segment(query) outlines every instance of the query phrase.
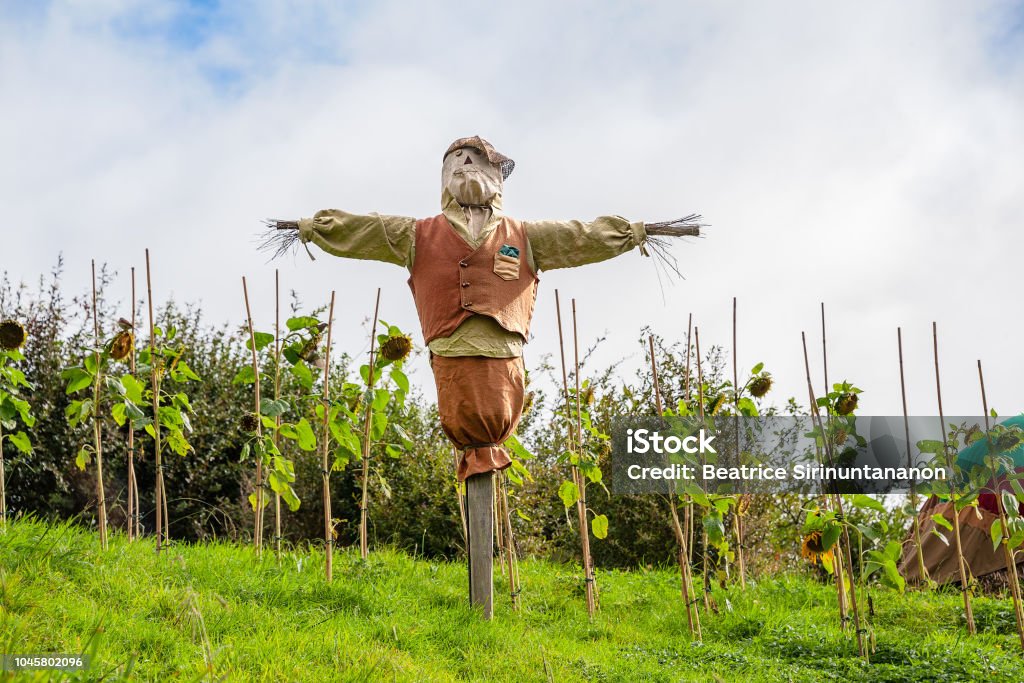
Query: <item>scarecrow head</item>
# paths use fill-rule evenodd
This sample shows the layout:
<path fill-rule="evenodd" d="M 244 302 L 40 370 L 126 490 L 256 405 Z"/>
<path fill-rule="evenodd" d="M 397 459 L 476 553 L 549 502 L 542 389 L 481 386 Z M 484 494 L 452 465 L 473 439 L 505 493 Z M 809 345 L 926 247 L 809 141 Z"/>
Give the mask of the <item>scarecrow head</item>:
<path fill-rule="evenodd" d="M 478 136 L 458 139 L 451 144 L 444 155 L 442 170 L 442 191 L 450 196 L 462 206 L 490 206 L 501 197 L 503 182 L 511 173 L 515 165 L 514 161 L 496 151 L 490 143 Z"/>

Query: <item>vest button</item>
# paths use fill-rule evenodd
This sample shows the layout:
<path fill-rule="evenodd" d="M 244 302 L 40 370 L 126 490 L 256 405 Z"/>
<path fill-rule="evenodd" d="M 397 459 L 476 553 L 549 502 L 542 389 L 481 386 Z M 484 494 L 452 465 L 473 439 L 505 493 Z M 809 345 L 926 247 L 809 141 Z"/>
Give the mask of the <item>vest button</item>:
<path fill-rule="evenodd" d="M 463 268 L 468 267 L 468 263 L 466 261 L 462 261 L 458 264 Z"/>
<path fill-rule="evenodd" d="M 473 305 L 472 302 L 465 302 L 463 305 L 464 308 L 468 308 Z"/>
<path fill-rule="evenodd" d="M 468 282 L 464 282 L 460 285 L 464 288 L 469 287 L 470 285 L 470 283 Z"/>

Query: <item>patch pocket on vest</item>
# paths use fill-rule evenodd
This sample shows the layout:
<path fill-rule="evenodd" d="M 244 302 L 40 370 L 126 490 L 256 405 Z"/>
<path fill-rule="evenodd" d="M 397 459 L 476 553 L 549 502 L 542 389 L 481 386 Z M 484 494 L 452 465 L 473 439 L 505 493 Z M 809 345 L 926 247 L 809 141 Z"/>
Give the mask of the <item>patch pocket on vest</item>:
<path fill-rule="evenodd" d="M 493 272 L 504 280 L 519 280 L 520 258 L 499 253 L 495 253 Z"/>

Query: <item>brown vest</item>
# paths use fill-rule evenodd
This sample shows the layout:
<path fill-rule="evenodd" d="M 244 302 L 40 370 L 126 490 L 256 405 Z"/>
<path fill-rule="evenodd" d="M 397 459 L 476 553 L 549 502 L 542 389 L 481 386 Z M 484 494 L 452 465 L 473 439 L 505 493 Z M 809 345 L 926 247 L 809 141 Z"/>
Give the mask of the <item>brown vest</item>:
<path fill-rule="evenodd" d="M 463 321 L 475 314 L 490 316 L 506 331 L 519 334 L 526 340 L 535 304 L 538 278 L 526 261 L 527 234 L 519 221 L 503 217 L 488 237 L 475 250 L 460 236 L 443 214 L 416 222 L 414 262 L 409 279 L 426 344 L 437 338 L 450 336 Z M 505 245 L 519 250 L 518 259 L 499 253 Z"/>

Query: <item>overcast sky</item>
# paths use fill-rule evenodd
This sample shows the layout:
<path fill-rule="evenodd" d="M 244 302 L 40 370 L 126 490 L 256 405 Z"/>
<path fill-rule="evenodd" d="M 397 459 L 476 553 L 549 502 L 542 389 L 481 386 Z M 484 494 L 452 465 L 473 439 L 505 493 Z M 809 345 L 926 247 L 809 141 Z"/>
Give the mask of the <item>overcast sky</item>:
<path fill-rule="evenodd" d="M 1020 274 L 1024 239 L 1024 5 L 1006 2 L 688 3 L 539 2 L 495 3 L 332 2 L 184 3 L 72 0 L 68 2 L 0 2 L 0 270 L 31 281 L 65 254 L 68 285 L 86 287 L 91 257 L 125 274 L 153 250 L 155 298 L 201 302 L 210 322 L 243 321 L 240 276 L 248 275 L 261 328 L 272 320 L 273 265 L 253 245 L 262 218 L 308 216 L 323 207 L 429 217 L 439 211 L 441 153 L 454 138 L 480 133 L 518 163 L 505 188 L 505 211 L 518 218 L 592 218 L 605 213 L 652 221 L 698 212 L 712 225 L 706 238 L 674 247 L 687 279 L 661 291 L 652 263 L 635 253 L 589 267 L 543 274 L 527 365 L 557 349 L 553 290 L 578 300 L 582 341 L 609 336 L 596 359 L 599 367 L 625 356 L 628 370 L 644 362 L 635 338 L 647 323 L 670 340 L 684 337 L 690 311 L 701 328 L 702 346 L 731 343 L 731 297 L 739 297 L 740 371 L 762 360 L 778 379 L 778 396 L 806 396 L 799 332 L 810 332 L 816 385 L 820 385 L 819 301 L 828 307 L 831 379 L 849 378 L 863 388 L 864 413 L 899 413 L 896 326 L 904 328 L 911 413 L 935 412 L 930 324 L 938 321 L 947 413 L 980 413 L 975 359 L 986 363 L 989 402 L 1006 415 L 1022 406 Z M 404 271 L 394 266 L 321 256 L 313 263 L 302 252 L 278 263 L 285 287 L 318 304 L 337 289 L 342 349 L 364 350 L 362 322 L 383 287 L 382 317 L 419 333 Z M 417 382 L 432 395 L 432 381 L 421 365 Z"/>

